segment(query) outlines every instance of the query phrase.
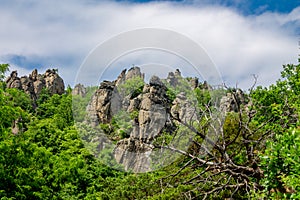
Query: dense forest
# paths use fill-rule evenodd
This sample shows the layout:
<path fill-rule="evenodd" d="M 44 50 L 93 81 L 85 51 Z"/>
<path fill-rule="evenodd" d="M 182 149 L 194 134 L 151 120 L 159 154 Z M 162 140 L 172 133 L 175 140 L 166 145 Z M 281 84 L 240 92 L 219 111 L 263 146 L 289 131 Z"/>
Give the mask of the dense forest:
<path fill-rule="evenodd" d="M 182 155 L 169 165 L 156 170 L 145 173 L 133 173 L 115 169 L 108 166 L 90 150 L 83 140 L 77 125 L 78 119 L 74 121 L 73 110 L 80 112 L 80 108 L 72 108 L 72 103 L 77 97 L 72 96 L 72 88 L 68 86 L 62 94 L 53 94 L 45 87 L 35 100 L 29 94 L 19 89 L 6 87 L 5 75 L 9 68 L 8 64 L 0 64 L 0 199 L 7 199 L 184 199 L 300 199 L 300 67 L 300 58 L 299 63 L 284 65 L 282 71 L 280 80 L 268 87 L 254 86 L 243 93 L 247 98 L 247 107 L 239 102 L 240 89 L 236 88 L 224 87 L 223 92 L 231 95 L 236 105 L 233 111 L 227 112 L 221 127 L 221 137 L 215 142 L 210 150 L 201 149 L 201 144 L 205 139 L 205 134 L 209 126 L 215 126 L 211 102 L 212 97 L 206 88 L 199 87 L 194 90 L 190 90 L 198 100 L 198 106 L 202 114 L 198 124 L 192 123 L 178 122 L 183 128 L 196 134 L 194 140 L 186 151 L 176 150 Z M 98 124 L 113 138 L 127 138 L 125 133 L 112 124 Z M 143 85 L 138 82 L 129 82 L 124 88 L 138 87 L 135 92 L 141 93 Z M 167 97 L 171 102 L 177 94 L 176 88 L 167 89 Z M 207 151 L 205 156 L 201 156 L 203 151 Z M 137 113 L 132 112 L 133 119 Z M 93 95 L 88 93 L 87 98 Z M 86 105 L 83 101 L 82 107 Z M 206 141 L 210 143 L 209 137 Z"/>

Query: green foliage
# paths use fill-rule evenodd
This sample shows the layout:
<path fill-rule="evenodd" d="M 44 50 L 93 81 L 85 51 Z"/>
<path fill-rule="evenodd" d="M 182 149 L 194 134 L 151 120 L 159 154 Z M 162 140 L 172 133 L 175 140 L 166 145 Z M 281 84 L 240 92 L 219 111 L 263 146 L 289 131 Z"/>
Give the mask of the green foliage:
<path fill-rule="evenodd" d="M 95 159 L 84 146 L 78 135 L 77 131 L 72 126 L 61 131 L 58 127 L 56 121 L 51 119 L 42 119 L 33 122 L 25 133 L 17 135 L 13 135 L 7 131 L 2 131 L 0 143 L 0 197 L 23 199 L 81 199 L 86 197 L 95 198 L 95 194 L 102 189 L 106 177 L 110 176 L 114 177 L 117 173 L 100 164 Z"/>
<path fill-rule="evenodd" d="M 300 64 L 296 65 L 286 65 L 283 67 L 282 76 L 283 80 L 279 80 L 276 84 L 272 85 L 268 88 L 258 87 L 252 94 L 253 106 L 256 111 L 255 120 L 258 126 L 264 124 L 262 131 L 272 133 L 273 137 L 266 141 L 266 149 L 261 154 L 261 167 L 264 171 L 264 177 L 261 181 L 262 186 L 264 186 L 263 192 L 257 194 L 258 197 L 263 198 L 281 199 L 285 198 L 298 199 L 300 198 L 299 188 L 300 168 L 300 139 L 299 122 L 299 114 L 300 74 Z"/>
<path fill-rule="evenodd" d="M 53 96 L 47 97 L 45 101 L 44 102 L 40 102 L 38 107 L 36 110 L 36 115 L 39 119 L 43 119 L 50 118 L 55 119 L 56 122 L 60 124 L 58 128 L 62 129 L 66 126 L 74 124 L 73 123 L 72 100 L 72 96 L 69 94 L 70 95 L 65 94 L 61 95 L 55 94 Z"/>
<path fill-rule="evenodd" d="M 8 88 L 5 90 L 7 97 L 12 103 L 13 101 L 13 103 L 15 107 L 19 107 L 23 110 L 29 112 L 33 112 L 33 105 L 34 103 L 28 94 L 24 93 L 24 92 L 19 90 L 15 88 Z"/>
<path fill-rule="evenodd" d="M 91 99 L 95 92 L 97 88 L 98 87 L 92 87 L 88 86 L 90 87 L 86 87 L 86 95 L 82 97 L 82 96 L 77 95 L 73 95 L 72 98 L 72 107 L 74 120 L 77 122 L 83 122 L 85 118 L 87 113 L 86 112 L 86 108 Z"/>
<path fill-rule="evenodd" d="M 133 127 L 132 126 L 132 118 L 134 118 L 138 116 L 138 112 L 133 111 L 133 112 L 129 114 L 125 111 L 121 110 L 116 114 L 114 115 L 111 123 L 112 129 L 113 130 L 110 134 L 111 139 L 115 141 L 117 141 L 121 139 L 126 138 L 128 137 Z"/>
<path fill-rule="evenodd" d="M 8 70 L 9 72 L 9 64 L 0 64 L 0 81 L 2 82 L 5 77 L 5 74 Z"/>
<path fill-rule="evenodd" d="M 50 99 L 51 95 L 50 91 L 46 88 L 43 88 L 40 93 L 36 101 L 36 102 L 38 106 L 42 104 L 46 101 Z"/>
<path fill-rule="evenodd" d="M 167 87 L 166 94 L 171 104 L 175 99 L 176 97 L 176 91 L 171 87 Z"/>
<path fill-rule="evenodd" d="M 15 90 L 10 90 L 7 92 L 0 90 L 0 130 L 3 130 L 12 127 L 13 123 L 17 120 L 20 120 L 24 122 L 28 121 L 29 119 L 28 113 L 21 108 L 27 108 L 28 99 L 26 99 L 26 95 L 24 93 L 20 95 L 20 99 L 17 99 L 15 95 L 19 93 Z"/>
<path fill-rule="evenodd" d="M 285 65 L 282 73 L 282 77 L 285 80 L 280 80 L 275 84 L 271 85 L 269 88 L 265 88 L 259 87 L 250 95 L 253 100 L 253 107 L 256 112 L 255 118 L 258 123 L 263 123 L 268 122 L 265 127 L 268 130 L 272 129 L 278 132 L 281 132 L 295 125 L 299 119 L 300 103 L 299 97 L 300 91 L 300 81 L 299 74 L 300 64 L 298 65 Z"/>
<path fill-rule="evenodd" d="M 167 82 L 164 79 L 163 82 L 167 88 L 166 94 L 170 101 L 172 104 L 172 102 L 176 97 L 179 93 L 184 93 L 188 100 L 192 101 L 190 102 L 194 102 L 196 101 L 195 94 L 191 87 L 190 82 L 189 84 L 188 78 L 177 77 L 178 83 L 177 82 L 176 86 L 172 86 Z"/>
<path fill-rule="evenodd" d="M 206 106 L 210 105 L 211 98 L 210 93 L 210 91 L 208 90 L 197 88 L 194 90 L 196 98 L 198 103 L 198 107 L 202 109 L 202 110 L 205 109 L 206 111 Z"/>
<path fill-rule="evenodd" d="M 264 170 L 265 178 L 261 181 L 263 186 L 265 187 L 264 191 L 264 195 L 270 198 L 279 199 L 285 198 L 298 199 L 300 198 L 300 158 L 300 129 L 293 128 L 286 131 L 282 134 L 277 134 L 274 139 L 267 142 L 267 146 L 265 152 L 261 156 L 261 164 Z"/>
<path fill-rule="evenodd" d="M 291 64 L 285 65 L 283 66 L 284 70 L 281 73 L 282 78 L 284 78 L 288 87 L 292 93 L 297 96 L 300 95 L 300 63 L 297 65 Z"/>
<path fill-rule="evenodd" d="M 123 83 L 118 86 L 118 90 L 121 95 L 126 96 L 130 95 L 132 99 L 133 98 L 137 96 L 142 93 L 144 85 L 145 84 L 143 79 L 142 78 L 137 76 L 127 80 Z"/>

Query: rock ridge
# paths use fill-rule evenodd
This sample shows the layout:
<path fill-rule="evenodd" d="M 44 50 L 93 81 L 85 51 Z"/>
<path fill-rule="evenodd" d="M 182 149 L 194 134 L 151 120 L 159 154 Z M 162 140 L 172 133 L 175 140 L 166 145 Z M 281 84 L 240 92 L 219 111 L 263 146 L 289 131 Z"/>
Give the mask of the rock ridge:
<path fill-rule="evenodd" d="M 9 88 L 14 88 L 22 90 L 26 93 L 29 94 L 30 98 L 35 102 L 39 96 L 43 88 L 47 88 L 49 91 L 51 95 L 56 94 L 62 94 L 65 92 L 65 88 L 63 79 L 59 76 L 56 69 L 47 69 L 45 73 L 43 74 L 39 74 L 37 70 L 38 69 L 34 69 L 31 74 L 28 75 L 30 76 L 26 76 L 18 77 L 17 71 L 12 71 L 10 75 L 10 76 L 7 77 L 6 82 L 6 87 Z"/>

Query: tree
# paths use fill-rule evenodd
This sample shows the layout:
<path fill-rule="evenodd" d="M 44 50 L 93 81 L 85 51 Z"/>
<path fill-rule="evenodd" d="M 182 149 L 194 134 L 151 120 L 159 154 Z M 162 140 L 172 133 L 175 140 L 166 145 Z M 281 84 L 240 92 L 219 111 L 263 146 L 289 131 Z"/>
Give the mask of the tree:
<path fill-rule="evenodd" d="M 0 81 L 2 82 L 5 77 L 5 74 L 8 70 L 9 72 L 9 64 L 0 64 Z"/>
<path fill-rule="evenodd" d="M 297 199 L 300 198 L 299 188 L 300 166 L 300 144 L 299 119 L 300 109 L 299 105 L 300 83 L 300 61 L 298 65 L 285 65 L 282 74 L 283 80 L 279 80 L 276 84 L 271 86 L 268 90 L 265 89 L 263 93 L 261 89 L 256 97 L 264 107 L 257 106 L 257 110 L 262 116 L 257 119 L 266 125 L 271 137 L 266 142 L 266 150 L 261 155 L 261 166 L 264 171 L 264 179 L 261 180 L 261 184 L 265 187 L 262 193 L 260 193 L 261 197 L 278 199 L 285 198 Z M 264 115 L 262 115 L 262 109 L 264 109 Z M 265 97 L 273 97 L 269 99 Z M 269 106 L 269 110 L 265 108 Z"/>

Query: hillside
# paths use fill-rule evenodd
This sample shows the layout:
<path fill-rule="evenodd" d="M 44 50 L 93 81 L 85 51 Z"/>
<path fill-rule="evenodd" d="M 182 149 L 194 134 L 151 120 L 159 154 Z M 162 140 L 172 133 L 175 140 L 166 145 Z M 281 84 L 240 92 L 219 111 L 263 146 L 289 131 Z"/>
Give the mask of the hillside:
<path fill-rule="evenodd" d="M 208 83 L 199 81 L 197 77 L 182 77 L 180 71 L 170 72 L 167 78 L 152 77 L 148 84 L 144 80 L 144 75 L 138 67 L 125 70 L 113 81 L 105 81 L 94 87 L 86 87 L 80 84 L 73 89 L 69 87 L 65 89 L 64 83 L 57 70 L 47 70 L 43 75 L 34 70 L 29 76 L 19 77 L 14 70 L 6 79 L 3 74 L 10 68 L 8 64 L 1 64 L 0 113 L 1 126 L 0 147 L 0 199 L 200 199 L 207 198 L 211 199 L 284 198 L 300 198 L 299 178 L 300 170 L 300 125 L 299 121 L 300 65 L 285 65 L 282 72 L 282 79 L 267 88 L 257 87 L 245 92 L 237 88 L 221 88 L 213 89 Z"/>

